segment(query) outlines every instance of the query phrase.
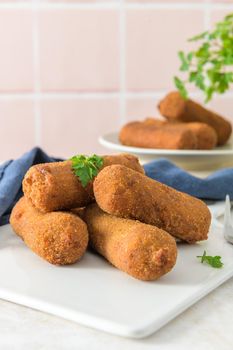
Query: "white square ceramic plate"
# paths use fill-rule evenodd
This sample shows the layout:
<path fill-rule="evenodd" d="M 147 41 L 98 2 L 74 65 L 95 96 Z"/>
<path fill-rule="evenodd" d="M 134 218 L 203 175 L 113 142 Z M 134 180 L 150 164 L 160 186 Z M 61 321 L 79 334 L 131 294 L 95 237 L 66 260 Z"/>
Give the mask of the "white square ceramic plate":
<path fill-rule="evenodd" d="M 21 240 L 12 232 L 11 227 L 7 225 L 0 228 L 0 298 L 4 299 L 52 314 L 101 330 L 122 336 L 140 338 L 151 334 L 229 278 L 233 275 L 233 246 L 225 242 L 220 229 L 212 229 L 208 241 L 195 245 L 179 244 L 179 252 L 177 264 L 171 272 L 157 281 L 151 282 L 144 282 L 134 279 L 113 267 L 102 258 L 91 253 L 86 253 L 84 257 L 79 263 L 66 267 L 56 267 L 44 261 L 28 249 Z M 210 255 L 221 255 L 225 266 L 221 269 L 215 269 L 200 263 L 195 256 L 202 254 L 205 248 Z"/>

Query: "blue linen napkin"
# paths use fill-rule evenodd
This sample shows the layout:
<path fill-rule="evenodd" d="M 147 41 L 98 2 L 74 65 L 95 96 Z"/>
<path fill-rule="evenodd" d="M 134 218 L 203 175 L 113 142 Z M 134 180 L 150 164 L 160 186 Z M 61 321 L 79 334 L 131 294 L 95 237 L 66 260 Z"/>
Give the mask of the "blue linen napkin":
<path fill-rule="evenodd" d="M 233 200 L 233 168 L 228 168 L 219 170 L 215 172 L 203 179 L 194 176 L 188 173 L 175 165 L 171 162 L 166 159 L 161 159 L 153 161 L 144 165 L 144 168 L 147 176 L 153 179 L 163 183 L 178 190 L 189 194 L 193 196 L 201 199 L 218 200 L 225 200 L 226 195 L 229 194 L 231 200 Z"/>
<path fill-rule="evenodd" d="M 158 159 L 144 165 L 146 175 L 156 180 L 172 187 L 178 190 L 202 199 L 219 200 L 224 200 L 226 195 L 229 194 L 232 201 L 233 199 L 233 168 L 219 170 L 204 179 L 201 179 L 191 175 L 178 167 L 166 159 Z M 5 162 L 4 164 L 0 165 L 0 226 L 8 223 L 10 214 L 13 207 L 18 200 L 23 195 L 21 185 L 24 175 L 31 166 L 35 164 L 63 160 L 55 158 L 49 156 L 39 148 L 34 148 L 18 159 Z"/>
<path fill-rule="evenodd" d="M 36 147 L 31 150 L 18 159 L 14 160 L 10 160 L 1 165 L 0 166 L 0 226 L 8 223 L 10 214 L 12 209 L 15 204 L 23 194 L 22 191 L 22 186 L 21 186 L 23 178 L 28 169 L 34 164 L 51 162 L 61 160 L 50 157 L 41 150 L 40 148 Z"/>

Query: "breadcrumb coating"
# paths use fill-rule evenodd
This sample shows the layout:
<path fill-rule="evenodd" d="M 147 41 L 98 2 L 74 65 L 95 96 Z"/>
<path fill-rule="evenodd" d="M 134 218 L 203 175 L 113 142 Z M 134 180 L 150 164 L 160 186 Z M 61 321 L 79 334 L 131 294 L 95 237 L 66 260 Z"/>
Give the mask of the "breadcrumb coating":
<path fill-rule="evenodd" d="M 183 193 L 139 173 L 120 165 L 113 165 L 103 169 L 94 180 L 94 192 L 97 203 L 102 210 L 112 215 L 126 218 L 135 219 L 148 224 L 154 225 L 166 231 L 175 237 L 191 243 L 207 239 L 211 218 L 210 211 L 204 202 L 187 194 Z"/>
<path fill-rule="evenodd" d="M 159 124 L 152 123 L 147 120 L 146 122 L 141 122 L 137 121 L 131 122 L 123 126 L 119 134 L 119 138 L 120 142 L 124 145 L 136 147 L 148 148 L 163 149 L 197 149 L 197 140 L 195 134 L 187 128 L 177 124 L 173 123 L 166 124 L 160 121 L 159 120 Z"/>
<path fill-rule="evenodd" d="M 177 254 L 177 249 L 175 240 L 166 232 L 154 226 L 148 225 L 135 220 L 121 218 L 104 213 L 95 203 L 86 208 L 85 215 L 85 220 L 87 224 L 90 236 L 90 243 L 94 250 L 103 256 L 113 265 L 119 269 L 140 280 L 148 281 L 155 280 L 167 273 L 172 269 L 176 262 Z"/>
<path fill-rule="evenodd" d="M 71 164 L 71 161 L 62 161 L 64 162 L 47 163 L 35 165 L 30 168 L 26 174 L 23 181 L 23 191 L 25 196 L 33 206 L 42 212 L 50 212 L 58 210 L 64 210 L 86 206 L 88 204 L 94 201 L 93 188 L 93 184 L 89 183 L 84 189 L 77 176 L 74 175 Z M 119 154 L 121 155 L 104 156 L 104 162 L 103 167 L 114 164 L 121 164 L 131 168 L 139 172 L 144 173 L 144 171 L 139 162 L 137 157 L 127 154 Z"/>
<path fill-rule="evenodd" d="M 193 132 L 195 139 L 196 137 L 196 149 L 200 149 L 204 150 L 213 149 L 217 144 L 217 134 L 213 127 L 210 126 L 204 123 L 198 122 L 188 122 L 190 123 L 175 122 L 161 121 L 161 120 L 150 117 L 146 119 L 142 122 L 148 125 L 154 125 L 158 127 L 159 128 L 163 127 L 164 129 L 169 128 L 171 127 L 176 128 L 180 127 L 188 129 Z"/>
<path fill-rule="evenodd" d="M 229 138 L 232 132 L 232 126 L 230 122 L 225 119 L 221 116 L 214 112 L 205 108 L 199 104 L 190 99 L 186 100 L 182 97 L 178 91 L 170 92 L 163 100 L 161 100 L 158 107 L 160 111 L 160 113 L 170 121 L 191 122 L 201 122 L 205 123 L 214 128 L 217 134 L 217 145 L 224 145 Z"/>
<path fill-rule="evenodd" d="M 73 264 L 81 258 L 87 249 L 88 239 L 88 233 L 86 224 L 77 216 L 68 212 L 61 212 L 41 213 L 32 207 L 25 197 L 22 197 L 14 207 L 10 217 L 10 223 L 16 234 L 22 238 L 27 246 L 35 253 L 47 261 L 52 264 L 59 265 Z"/>

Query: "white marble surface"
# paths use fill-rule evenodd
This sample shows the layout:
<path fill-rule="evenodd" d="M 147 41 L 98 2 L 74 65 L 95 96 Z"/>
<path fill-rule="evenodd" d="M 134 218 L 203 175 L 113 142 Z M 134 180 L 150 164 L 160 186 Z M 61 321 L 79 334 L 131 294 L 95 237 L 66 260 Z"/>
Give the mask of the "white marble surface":
<path fill-rule="evenodd" d="M 233 317 L 233 304 L 232 300 L 233 296 L 233 278 L 228 281 L 167 325 L 153 335 L 147 338 L 139 340 L 134 340 L 121 338 L 83 327 L 71 322 L 4 301 L 0 301 L 0 349 L 5 350 L 23 350 L 27 349 L 34 350 L 49 350 L 53 349 L 60 350 L 72 349 L 85 350 L 101 350 L 106 349 L 110 350 L 129 349 L 139 350 L 143 349 L 164 350 L 228 350 L 232 349 L 233 339 Z"/>

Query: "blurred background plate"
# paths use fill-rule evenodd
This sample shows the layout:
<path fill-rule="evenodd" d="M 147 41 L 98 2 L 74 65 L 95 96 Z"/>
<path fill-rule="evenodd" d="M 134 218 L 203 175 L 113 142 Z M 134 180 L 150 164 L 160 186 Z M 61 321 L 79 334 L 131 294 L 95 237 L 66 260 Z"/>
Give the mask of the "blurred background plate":
<path fill-rule="evenodd" d="M 210 170 L 225 166 L 233 166 L 233 138 L 225 145 L 221 147 L 215 148 L 212 150 L 184 150 L 154 149 L 135 147 L 125 146 L 120 143 L 118 139 L 118 132 L 112 132 L 99 137 L 99 143 L 103 146 L 114 151 L 133 154 L 137 155 L 142 163 L 143 163 L 159 158 L 166 158 L 180 166 L 185 169 L 190 170 Z"/>

